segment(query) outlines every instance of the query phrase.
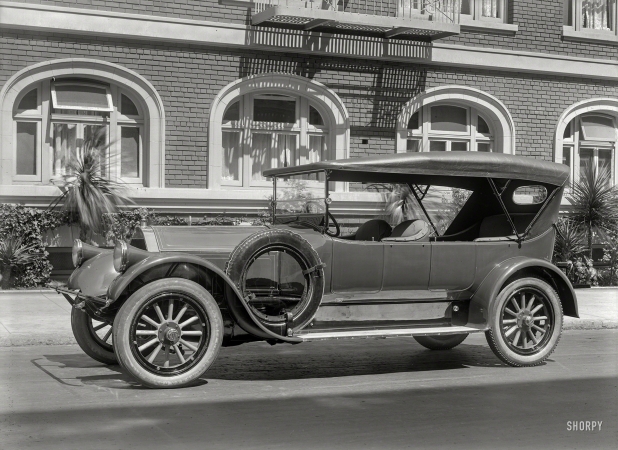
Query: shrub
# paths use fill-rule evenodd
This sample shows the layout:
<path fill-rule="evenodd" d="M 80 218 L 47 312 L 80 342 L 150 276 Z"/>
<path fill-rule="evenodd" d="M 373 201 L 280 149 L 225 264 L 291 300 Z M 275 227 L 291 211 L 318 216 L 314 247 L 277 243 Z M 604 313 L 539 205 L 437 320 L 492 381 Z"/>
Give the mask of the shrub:
<path fill-rule="evenodd" d="M 21 205 L 7 204 L 0 204 L 0 241 L 7 242 L 13 239 L 11 246 L 15 247 L 15 236 L 21 240 L 19 247 L 28 249 L 26 253 L 36 255 L 27 259 L 27 263 L 17 265 L 12 269 L 13 287 L 34 287 L 48 283 L 52 268 L 48 260 L 42 236 L 44 232 L 56 228 L 68 220 L 65 214 L 25 207 Z"/>

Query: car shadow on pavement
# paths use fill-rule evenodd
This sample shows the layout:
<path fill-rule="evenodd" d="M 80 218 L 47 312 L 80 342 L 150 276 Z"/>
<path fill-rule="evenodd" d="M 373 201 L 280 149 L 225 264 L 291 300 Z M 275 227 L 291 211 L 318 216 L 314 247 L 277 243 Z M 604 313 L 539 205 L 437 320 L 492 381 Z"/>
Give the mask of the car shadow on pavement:
<path fill-rule="evenodd" d="M 209 379 L 234 380 L 288 380 L 314 378 L 328 378 L 408 372 L 436 371 L 465 369 L 469 367 L 508 367 L 500 362 L 487 347 L 463 344 L 454 349 L 446 351 L 431 351 L 412 344 L 404 354 L 401 344 L 386 340 L 373 341 L 365 341 L 364 345 L 343 343 L 313 343 L 300 346 L 284 346 L 253 352 L 246 351 L 238 352 L 233 348 L 226 348 L 222 350 L 217 360 L 204 376 Z"/>
<path fill-rule="evenodd" d="M 456 370 L 478 367 L 507 368 L 487 346 L 462 344 L 452 350 L 440 351 L 428 350 L 411 341 L 381 339 L 377 340 L 331 341 L 307 343 L 295 346 L 285 344 L 272 346 L 262 342 L 251 343 L 235 347 L 223 348 L 214 364 L 195 385 L 204 385 L 209 380 L 220 380 L 265 381 L 328 378 L 396 373 Z M 115 389 L 138 389 L 142 388 L 136 380 L 125 373 L 119 365 L 106 365 L 99 363 L 82 353 L 71 354 L 45 355 L 46 365 L 42 365 L 40 360 L 36 365 L 61 383 L 75 385 L 92 385 Z"/>

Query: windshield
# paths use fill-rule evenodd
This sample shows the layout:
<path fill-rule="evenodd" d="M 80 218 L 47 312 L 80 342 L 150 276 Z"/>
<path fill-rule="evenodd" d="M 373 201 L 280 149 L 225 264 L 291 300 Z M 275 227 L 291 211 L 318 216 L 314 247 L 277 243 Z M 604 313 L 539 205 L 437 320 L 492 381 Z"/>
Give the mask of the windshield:
<path fill-rule="evenodd" d="M 312 179 L 307 179 L 308 175 L 302 175 L 283 178 L 278 178 L 276 184 L 276 196 L 275 211 L 277 216 L 294 215 L 319 215 L 323 216 L 326 210 L 324 184 L 315 180 L 317 174 L 312 174 Z"/>

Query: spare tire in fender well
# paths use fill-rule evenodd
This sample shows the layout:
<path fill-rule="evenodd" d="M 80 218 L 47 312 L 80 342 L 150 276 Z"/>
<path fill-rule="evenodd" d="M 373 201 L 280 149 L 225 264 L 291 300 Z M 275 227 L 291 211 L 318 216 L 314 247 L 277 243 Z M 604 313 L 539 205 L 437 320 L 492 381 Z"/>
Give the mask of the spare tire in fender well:
<path fill-rule="evenodd" d="M 272 309 L 281 311 L 274 313 L 265 313 L 250 305 L 252 312 L 266 328 L 278 334 L 287 335 L 302 328 L 312 320 L 319 307 L 324 291 L 324 266 L 315 250 L 308 241 L 298 234 L 286 229 L 275 228 L 256 233 L 242 240 L 233 251 L 226 266 L 226 273 L 241 293 L 248 297 L 255 297 L 256 303 L 260 303 L 260 297 L 256 297 L 254 293 L 245 291 L 248 272 L 255 260 L 272 252 L 277 252 L 279 258 L 283 257 L 290 258 L 298 264 L 296 273 L 302 278 L 304 283 L 301 294 L 292 303 L 296 305 L 289 307 L 286 302 L 291 300 L 285 295 L 278 296 L 271 294 L 261 298 L 278 301 L 286 307 L 277 306 Z"/>

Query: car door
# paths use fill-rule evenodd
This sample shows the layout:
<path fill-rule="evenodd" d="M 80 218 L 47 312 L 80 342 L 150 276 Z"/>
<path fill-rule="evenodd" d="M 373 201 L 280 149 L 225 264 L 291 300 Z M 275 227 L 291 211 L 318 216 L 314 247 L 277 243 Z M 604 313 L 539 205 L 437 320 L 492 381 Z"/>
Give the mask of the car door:
<path fill-rule="evenodd" d="M 333 239 L 333 248 L 331 280 L 331 289 L 333 293 L 356 292 L 374 293 L 380 291 L 382 287 L 384 256 L 384 246 L 382 242 Z"/>
<path fill-rule="evenodd" d="M 429 289 L 434 290 L 448 290 L 455 291 L 464 290 L 470 287 L 473 283 L 476 271 L 476 244 L 473 242 L 464 242 L 460 241 L 446 242 L 433 241 L 431 244 L 431 263 L 429 285 Z"/>
<path fill-rule="evenodd" d="M 422 291 L 428 289 L 430 273 L 431 257 L 431 246 L 429 242 L 383 242 L 384 248 L 383 291 L 400 291 L 404 290 L 413 291 Z"/>

